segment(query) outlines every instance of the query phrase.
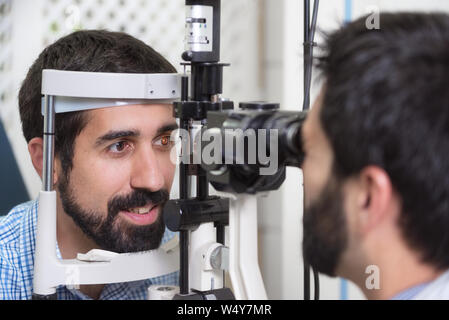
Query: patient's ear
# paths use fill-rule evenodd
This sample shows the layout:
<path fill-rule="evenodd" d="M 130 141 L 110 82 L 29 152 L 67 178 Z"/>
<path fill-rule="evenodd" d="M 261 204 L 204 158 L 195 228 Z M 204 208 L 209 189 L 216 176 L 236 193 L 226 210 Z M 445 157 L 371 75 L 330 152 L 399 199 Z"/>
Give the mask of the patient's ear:
<path fill-rule="evenodd" d="M 43 162 L 43 140 L 42 138 L 38 138 L 36 137 L 31 140 L 28 144 L 28 149 L 31 159 L 33 165 L 36 171 L 41 178 L 42 180 Z"/>
<path fill-rule="evenodd" d="M 42 180 L 43 172 L 43 139 L 41 138 L 36 137 L 31 140 L 28 144 L 28 149 L 31 159 L 33 165 L 36 171 Z M 58 171 L 55 165 L 54 168 L 54 175 L 53 179 L 55 184 L 57 181 L 57 176 L 56 172 L 58 172 Z M 55 161 L 56 165 L 57 161 Z"/>

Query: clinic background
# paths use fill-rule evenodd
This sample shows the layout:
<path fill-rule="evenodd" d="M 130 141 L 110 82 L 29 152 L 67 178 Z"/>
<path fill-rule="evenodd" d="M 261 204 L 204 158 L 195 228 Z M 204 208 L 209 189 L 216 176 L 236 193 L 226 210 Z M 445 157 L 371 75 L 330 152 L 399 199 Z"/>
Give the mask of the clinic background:
<path fill-rule="evenodd" d="M 41 182 L 30 161 L 25 140 L 22 134 L 17 99 L 18 91 L 27 71 L 42 50 L 60 37 L 79 29 L 103 29 L 126 32 L 144 41 L 162 54 L 181 72 L 181 54 L 184 49 L 185 0 L 0 0 L 0 121 L 4 128 L 5 136 L 0 135 L 0 164 L 6 166 L 0 173 L 0 191 L 8 190 L 6 175 L 12 174 L 13 169 L 10 162 L 5 163 L 9 157 L 17 162 L 17 174 L 22 176 L 25 199 L 36 199 L 41 186 Z M 222 0 L 221 45 L 221 61 L 231 63 L 231 67 L 224 70 L 224 98 L 230 98 L 238 107 L 239 102 L 261 100 L 281 103 L 281 108 L 297 110 L 302 107 L 303 0 Z M 302 233 L 302 177 L 299 169 L 288 168 L 286 180 L 280 190 L 259 199 L 259 253 L 260 265 L 269 299 L 303 299 L 303 266 L 301 249 Z M 390 11 L 449 11 L 449 0 L 321 0 L 318 18 L 318 29 L 325 32 L 333 30 L 345 23 L 368 13 Z M 364 299 L 360 290 L 347 281 L 320 275 L 320 299 Z M 320 87 L 320 80 L 315 73 L 312 88 L 312 102 Z M 179 189 L 176 176 L 171 197 L 176 198 Z M 322 34 L 318 31 L 316 41 L 321 44 Z"/>

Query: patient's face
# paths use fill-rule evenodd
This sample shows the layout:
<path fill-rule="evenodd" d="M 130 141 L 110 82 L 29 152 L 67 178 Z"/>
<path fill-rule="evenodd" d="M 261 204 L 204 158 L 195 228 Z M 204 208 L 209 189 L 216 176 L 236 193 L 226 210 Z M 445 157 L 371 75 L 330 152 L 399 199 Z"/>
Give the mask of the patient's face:
<path fill-rule="evenodd" d="M 304 125 L 302 134 L 304 150 L 306 154 L 303 165 L 305 204 L 303 220 L 303 252 L 305 260 L 316 270 L 327 275 L 334 276 L 336 272 L 343 253 L 347 246 L 348 233 L 343 201 L 344 197 L 343 184 L 334 174 L 332 169 L 333 159 L 333 154 L 331 146 L 321 126 L 319 115 L 322 105 L 323 91 L 316 101 Z"/>
<path fill-rule="evenodd" d="M 170 161 L 170 153 L 173 146 L 169 136 L 177 128 L 171 105 L 135 105 L 92 110 L 88 112 L 88 124 L 75 140 L 73 166 L 67 177 L 61 173 L 57 186 L 64 210 L 86 234 L 103 249 L 118 252 L 132 252 L 149 250 L 157 248 L 161 241 L 165 228 L 161 215 L 161 208 L 168 199 L 175 171 L 175 164 Z"/>

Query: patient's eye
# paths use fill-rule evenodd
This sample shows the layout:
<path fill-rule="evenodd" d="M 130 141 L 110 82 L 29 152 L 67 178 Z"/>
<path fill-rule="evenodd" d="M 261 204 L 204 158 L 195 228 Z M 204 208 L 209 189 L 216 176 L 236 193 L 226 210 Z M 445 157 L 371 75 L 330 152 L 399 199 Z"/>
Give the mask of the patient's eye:
<path fill-rule="evenodd" d="M 108 147 L 108 151 L 114 154 L 121 154 L 125 152 L 131 147 L 129 142 L 127 141 L 120 141 L 113 144 Z"/>
<path fill-rule="evenodd" d="M 171 138 L 171 135 L 162 135 L 155 139 L 154 142 L 155 145 L 164 149 L 170 149 L 174 144 L 174 143 Z"/>

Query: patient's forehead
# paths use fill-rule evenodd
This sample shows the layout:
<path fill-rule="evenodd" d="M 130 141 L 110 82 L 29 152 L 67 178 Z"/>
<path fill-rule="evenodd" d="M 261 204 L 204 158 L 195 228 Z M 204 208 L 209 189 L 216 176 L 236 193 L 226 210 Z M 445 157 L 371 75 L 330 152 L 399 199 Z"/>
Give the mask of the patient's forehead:
<path fill-rule="evenodd" d="M 173 115 L 173 109 L 172 105 L 164 104 L 149 104 L 145 105 L 131 105 L 96 109 L 88 111 L 88 122 L 84 130 L 84 134 L 92 136 L 98 135 L 113 130 L 138 130 L 145 134 L 154 134 L 162 126 L 175 123 L 176 121 Z"/>
<path fill-rule="evenodd" d="M 146 124 L 149 126 L 159 123 L 159 121 L 169 119 L 174 119 L 172 105 L 160 104 L 147 104 L 145 105 L 130 105 L 96 109 L 90 111 L 90 121 L 97 125 L 106 126 L 125 124 L 132 122 Z"/>

